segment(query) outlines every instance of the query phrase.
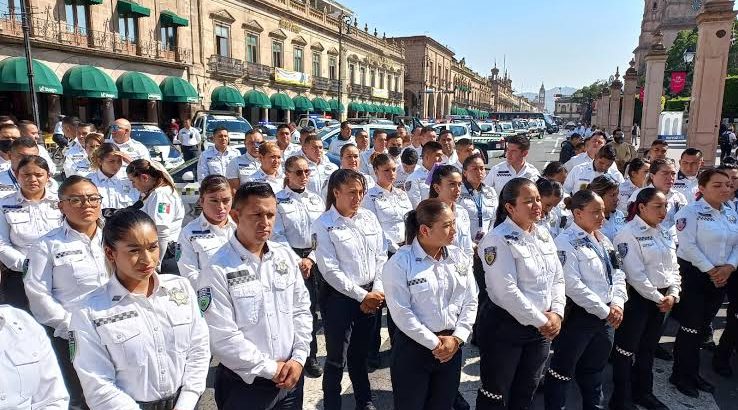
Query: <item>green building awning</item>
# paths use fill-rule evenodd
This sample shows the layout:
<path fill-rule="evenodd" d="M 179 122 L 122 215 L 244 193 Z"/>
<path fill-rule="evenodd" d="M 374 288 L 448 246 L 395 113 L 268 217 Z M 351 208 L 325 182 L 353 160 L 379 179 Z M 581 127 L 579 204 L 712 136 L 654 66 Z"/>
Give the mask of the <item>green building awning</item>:
<path fill-rule="evenodd" d="M 333 112 L 338 112 L 342 113 L 345 112 L 345 108 L 343 104 L 342 104 L 338 101 L 339 100 L 333 99 L 329 101 L 330 109 Z"/>
<path fill-rule="evenodd" d="M 159 88 L 162 94 L 163 101 L 167 102 L 182 103 L 198 103 L 200 100 L 200 96 L 192 85 L 187 81 L 179 77 L 167 77 L 160 83 Z"/>
<path fill-rule="evenodd" d="M 348 106 L 349 111 L 361 112 L 365 112 L 366 108 L 364 104 L 357 102 L 350 102 Z"/>
<path fill-rule="evenodd" d="M 145 74 L 138 72 L 128 72 L 121 75 L 116 82 L 119 98 L 124 99 L 148 100 L 157 101 L 162 100 L 162 92 L 153 80 Z"/>
<path fill-rule="evenodd" d="M 274 93 L 270 98 L 272 105 L 272 107 L 277 109 L 290 111 L 295 109 L 295 105 L 292 99 L 288 95 L 281 93 Z"/>
<path fill-rule="evenodd" d="M 214 89 L 211 94 L 211 107 L 216 106 L 223 106 L 231 108 L 238 107 L 244 107 L 245 103 L 244 99 L 240 92 L 236 89 L 228 86 L 219 86 Z"/>
<path fill-rule="evenodd" d="M 28 71 L 26 61 L 24 57 L 10 57 L 0 61 L 0 91 L 29 92 Z M 34 87 L 37 93 L 62 94 L 63 88 L 61 83 L 55 73 L 46 65 L 34 59 L 32 64 L 34 75 Z"/>
<path fill-rule="evenodd" d="M 244 93 L 243 98 L 247 107 L 252 107 L 270 109 L 272 106 L 270 99 L 262 92 L 258 90 L 253 89 L 248 91 Z"/>
<path fill-rule="evenodd" d="M 150 9 L 143 6 L 137 3 L 131 1 L 125 0 L 117 0 L 117 10 L 120 15 L 136 16 L 141 17 L 146 17 L 150 16 Z"/>
<path fill-rule="evenodd" d="M 294 107 L 294 111 L 301 111 L 306 112 L 313 111 L 313 105 L 307 97 L 300 95 L 293 97 Z"/>
<path fill-rule="evenodd" d="M 314 111 L 323 112 L 327 112 L 331 111 L 331 107 L 329 103 L 327 101 L 320 97 L 315 97 L 312 101 L 312 106 L 313 104 Z"/>
<path fill-rule="evenodd" d="M 179 16 L 171 11 L 165 10 L 160 13 L 160 22 L 162 27 L 188 27 L 188 20 Z"/>
<path fill-rule="evenodd" d="M 64 75 L 62 79 L 62 85 L 64 89 L 64 95 L 76 97 L 99 98 L 118 98 L 118 92 L 117 88 L 111 77 L 98 68 L 88 65 L 83 65 L 70 68 Z"/>

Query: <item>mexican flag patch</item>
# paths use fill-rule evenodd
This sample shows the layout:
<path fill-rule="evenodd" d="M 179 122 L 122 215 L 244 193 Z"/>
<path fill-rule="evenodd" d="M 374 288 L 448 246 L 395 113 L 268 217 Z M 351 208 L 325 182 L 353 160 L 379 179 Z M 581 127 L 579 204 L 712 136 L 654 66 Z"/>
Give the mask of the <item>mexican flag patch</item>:
<path fill-rule="evenodd" d="M 171 205 L 167 203 L 159 203 L 157 206 L 157 213 L 164 214 L 169 214 L 171 209 Z"/>

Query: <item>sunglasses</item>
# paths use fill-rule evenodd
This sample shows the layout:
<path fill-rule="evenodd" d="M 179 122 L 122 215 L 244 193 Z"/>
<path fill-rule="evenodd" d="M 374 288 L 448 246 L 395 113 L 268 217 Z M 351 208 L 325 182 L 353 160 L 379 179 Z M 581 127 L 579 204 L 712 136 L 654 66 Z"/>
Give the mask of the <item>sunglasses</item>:
<path fill-rule="evenodd" d="M 307 170 L 295 170 L 287 171 L 293 173 L 299 176 L 309 176 L 311 172 L 309 169 L 305 169 Z"/>

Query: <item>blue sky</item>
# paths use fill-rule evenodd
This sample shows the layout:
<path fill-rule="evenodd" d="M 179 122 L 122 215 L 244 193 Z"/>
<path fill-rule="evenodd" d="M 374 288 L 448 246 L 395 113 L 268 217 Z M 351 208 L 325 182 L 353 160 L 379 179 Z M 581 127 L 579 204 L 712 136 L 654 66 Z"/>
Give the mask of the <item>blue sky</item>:
<path fill-rule="evenodd" d="M 360 27 L 368 23 L 371 31 L 376 27 L 388 36 L 428 35 L 453 50 L 458 58 L 465 57 L 468 65 L 480 74 L 487 75 L 496 58 L 498 67 L 502 68 L 504 57 L 516 92 L 537 91 L 542 81 L 548 89 L 557 86 L 569 86 L 578 88 L 599 79 L 607 79 L 619 64 L 622 73 L 628 66 L 633 50 L 637 45 L 644 1 L 634 0 L 455 0 L 449 1 L 427 0 L 339 0 L 358 14 Z"/>

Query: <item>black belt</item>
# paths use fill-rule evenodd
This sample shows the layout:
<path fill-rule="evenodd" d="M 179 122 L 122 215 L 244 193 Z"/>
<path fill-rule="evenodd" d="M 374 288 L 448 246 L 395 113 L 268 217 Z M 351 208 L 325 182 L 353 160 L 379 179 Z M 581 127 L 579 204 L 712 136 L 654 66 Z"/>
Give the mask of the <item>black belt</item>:
<path fill-rule="evenodd" d="M 313 250 L 312 248 L 292 248 L 295 253 L 301 258 L 307 258 L 309 255 Z"/>
<path fill-rule="evenodd" d="M 439 332 L 435 332 L 433 333 L 437 336 L 452 336 L 454 332 L 454 330 L 443 330 Z"/>
<path fill-rule="evenodd" d="M 141 410 L 172 410 L 176 404 L 178 398 L 181 390 L 180 387 L 174 395 L 168 398 L 163 399 L 155 401 L 147 402 L 136 402 L 141 408 Z"/>

